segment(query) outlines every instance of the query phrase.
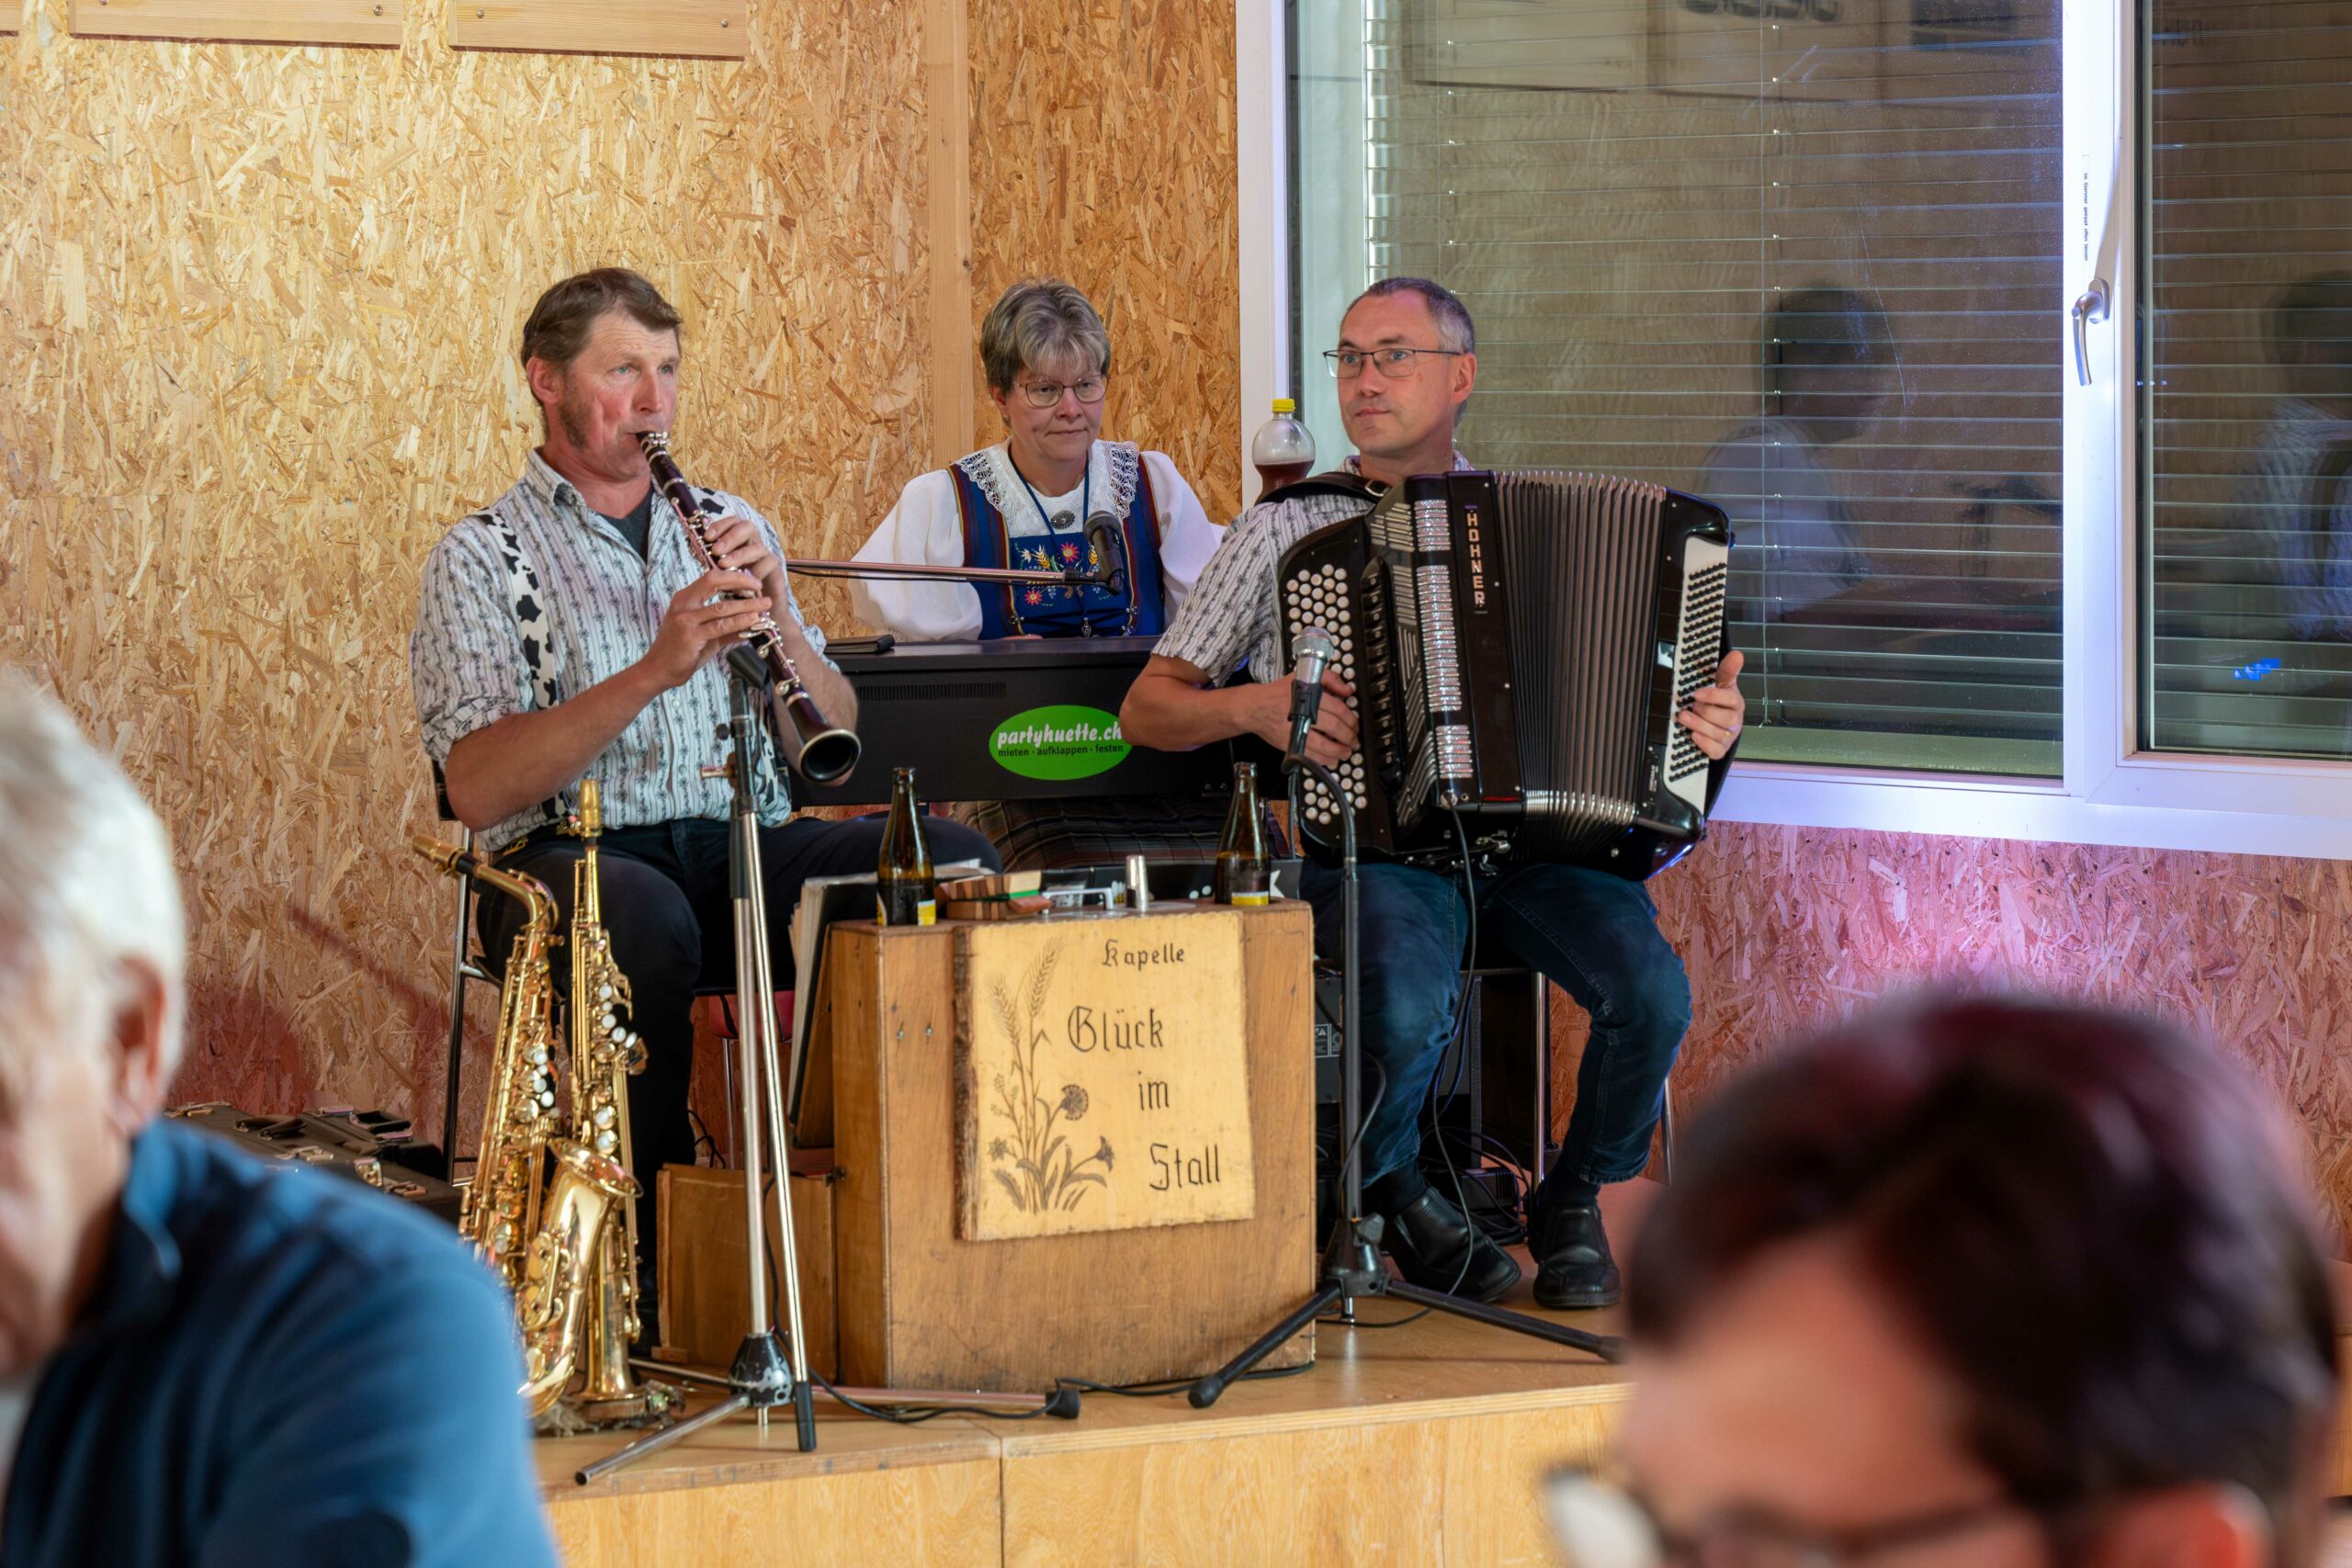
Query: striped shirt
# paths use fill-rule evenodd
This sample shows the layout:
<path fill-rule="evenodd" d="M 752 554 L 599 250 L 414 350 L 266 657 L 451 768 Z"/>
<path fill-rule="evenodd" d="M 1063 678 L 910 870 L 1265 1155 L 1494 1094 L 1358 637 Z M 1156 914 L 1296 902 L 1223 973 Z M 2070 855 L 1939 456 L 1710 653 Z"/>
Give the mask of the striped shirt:
<path fill-rule="evenodd" d="M 413 688 L 426 752 L 442 765 L 458 739 L 512 715 L 552 705 L 631 667 L 649 652 L 672 597 L 704 574 L 676 513 L 656 487 L 648 552 L 644 558 L 535 451 L 520 480 L 487 510 L 455 524 L 432 551 L 424 569 L 411 657 Z M 587 770 L 600 780 L 604 822 L 614 829 L 730 815 L 731 793 L 725 778 L 705 779 L 700 769 L 727 759 L 717 731 L 729 715 L 729 676 L 715 660 L 646 705 Z M 577 791 L 567 787 L 556 799 L 535 805 L 493 825 L 481 836 L 484 848 L 498 849 L 576 807 Z M 778 825 L 791 813 L 788 793 L 762 746 L 755 785 L 761 822 Z M 699 491 L 727 512 L 750 517 L 779 560 L 784 555 L 773 526 L 743 500 L 722 492 Z M 789 613 L 821 655 L 823 635 L 807 625 L 787 582 L 786 604 L 771 614 Z M 515 562 L 496 523 L 504 523 L 522 554 Z"/>
<path fill-rule="evenodd" d="M 1155 655 L 1192 663 L 1216 683 L 1246 664 L 1251 677 L 1261 682 L 1286 679 L 1291 672 L 1282 660 L 1277 607 L 1280 595 L 1277 575 L 1282 556 L 1303 537 L 1324 526 L 1366 513 L 1363 500 L 1345 494 L 1320 494 L 1255 505 L 1232 525 L 1154 649 Z M 1456 472 L 1473 468 L 1458 450 L 1453 457 Z M 1351 455 L 1343 466 L 1351 472 L 1359 472 L 1358 459 Z"/>

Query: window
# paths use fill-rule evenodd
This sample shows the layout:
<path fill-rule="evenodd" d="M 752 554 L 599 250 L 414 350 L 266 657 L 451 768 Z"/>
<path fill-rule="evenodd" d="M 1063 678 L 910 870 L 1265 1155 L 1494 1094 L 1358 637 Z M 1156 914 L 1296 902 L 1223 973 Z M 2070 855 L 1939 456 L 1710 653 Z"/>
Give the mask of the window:
<path fill-rule="evenodd" d="M 1612 468 L 1713 495 L 1740 529 L 1737 640 L 1749 655 L 1752 728 L 1716 815 L 1730 819 L 2352 858 L 2352 453 L 2341 444 L 2352 400 L 2352 16 L 2326 0 L 1238 0 L 1244 390 L 1297 397 L 1329 461 L 1346 450 L 1333 385 L 1316 363 L 1346 301 L 1377 275 L 1426 272 L 1457 288 L 1480 321 L 1481 378 L 1462 442 L 1484 464 Z"/>
<path fill-rule="evenodd" d="M 2344 758 L 2352 743 L 2352 14 L 2335 3 L 2146 0 L 2142 58 L 2145 368 L 2141 400 L 2144 520 L 2142 743 L 2151 750 Z"/>
<path fill-rule="evenodd" d="M 2054 3 L 1925 0 L 1883 8 L 1868 0 L 1369 0 L 1294 6 L 1299 214 L 1295 363 L 1311 370 L 1349 299 L 1374 276 L 1421 273 L 1460 292 L 1479 325 L 1480 382 L 1461 436 L 1473 458 L 1490 467 L 1590 468 L 1637 476 L 1709 497 L 1735 527 L 1735 639 L 1747 656 L 1751 759 L 2052 776 L 2061 772 L 2060 534 L 2061 378 L 2047 309 L 2059 286 L 2059 23 Z M 1346 450 L 1332 388 L 1303 372 L 1306 412 L 1323 449 Z"/>

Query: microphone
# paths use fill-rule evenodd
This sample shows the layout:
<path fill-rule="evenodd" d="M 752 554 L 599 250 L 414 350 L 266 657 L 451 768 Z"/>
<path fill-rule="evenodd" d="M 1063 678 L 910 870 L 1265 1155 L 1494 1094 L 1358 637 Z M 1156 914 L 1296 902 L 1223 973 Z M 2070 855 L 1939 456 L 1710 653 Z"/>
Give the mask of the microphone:
<path fill-rule="evenodd" d="M 1319 626 L 1306 628 L 1293 643 L 1295 660 L 1290 719 L 1290 735 L 1284 757 L 1285 769 L 1295 768 L 1304 760 L 1306 739 L 1312 728 L 1324 693 L 1321 682 L 1335 656 L 1336 645 L 1330 634 Z"/>
<path fill-rule="evenodd" d="M 1116 519 L 1108 511 L 1097 511 L 1086 519 L 1084 529 L 1091 554 L 1102 561 L 1102 585 L 1113 595 L 1124 595 L 1127 591 L 1127 561 Z"/>

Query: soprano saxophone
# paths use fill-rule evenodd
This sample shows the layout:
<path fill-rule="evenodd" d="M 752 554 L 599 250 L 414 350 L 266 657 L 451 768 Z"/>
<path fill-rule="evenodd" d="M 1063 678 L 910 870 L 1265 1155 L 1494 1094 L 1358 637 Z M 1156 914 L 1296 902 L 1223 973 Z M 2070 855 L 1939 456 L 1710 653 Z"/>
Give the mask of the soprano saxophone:
<path fill-rule="evenodd" d="M 598 856 L 601 819 L 600 784 L 593 777 L 581 780 L 578 818 L 571 829 L 582 840 L 583 855 L 576 865 L 567 1019 L 571 1070 L 570 1111 L 575 1137 L 597 1156 L 634 1168 L 626 1092 L 627 1077 L 643 1069 L 642 1040 L 623 1020 L 631 1008 L 630 984 L 615 961 L 601 915 Z M 624 1201 L 605 1219 L 596 1246 L 580 1348 L 583 1382 L 573 1397 L 581 1415 L 594 1422 L 630 1418 L 644 1413 L 648 1396 L 628 1369 L 628 1348 L 639 1334 L 636 1204 Z"/>

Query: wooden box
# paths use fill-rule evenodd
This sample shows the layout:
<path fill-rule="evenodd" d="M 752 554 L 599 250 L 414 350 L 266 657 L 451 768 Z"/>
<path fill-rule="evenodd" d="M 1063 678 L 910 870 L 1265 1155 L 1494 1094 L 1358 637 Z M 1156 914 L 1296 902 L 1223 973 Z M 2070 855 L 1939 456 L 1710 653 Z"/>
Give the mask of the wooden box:
<path fill-rule="evenodd" d="M 862 1385 L 1044 1391 L 1060 1375 L 1115 1383 L 1193 1376 L 1220 1365 L 1307 1297 L 1315 1282 L 1311 923 L 1303 903 L 1261 909 L 1201 911 L 1201 918 L 1242 919 L 1240 994 L 1231 998 L 1232 1024 L 1244 1034 L 1254 1177 L 1254 1211 L 1248 1219 L 1011 1239 L 967 1240 L 959 1235 L 956 927 L 837 926 L 829 934 L 815 1048 L 831 1055 L 837 1182 L 834 1202 L 841 1354 L 844 1377 Z M 1312 1326 L 1267 1359 L 1266 1367 L 1299 1366 L 1313 1357 Z"/>
<path fill-rule="evenodd" d="M 661 1236 L 658 1359 L 723 1371 L 729 1367 L 748 1331 L 744 1181 L 739 1170 L 672 1165 L 660 1175 Z M 832 1152 L 794 1151 L 789 1188 L 799 1269 L 804 1331 L 809 1367 L 829 1378 L 839 1377 L 835 1299 Z M 774 1271 L 782 1248 L 772 1187 L 765 1223 L 775 1322 L 786 1325 L 782 1280 Z"/>

